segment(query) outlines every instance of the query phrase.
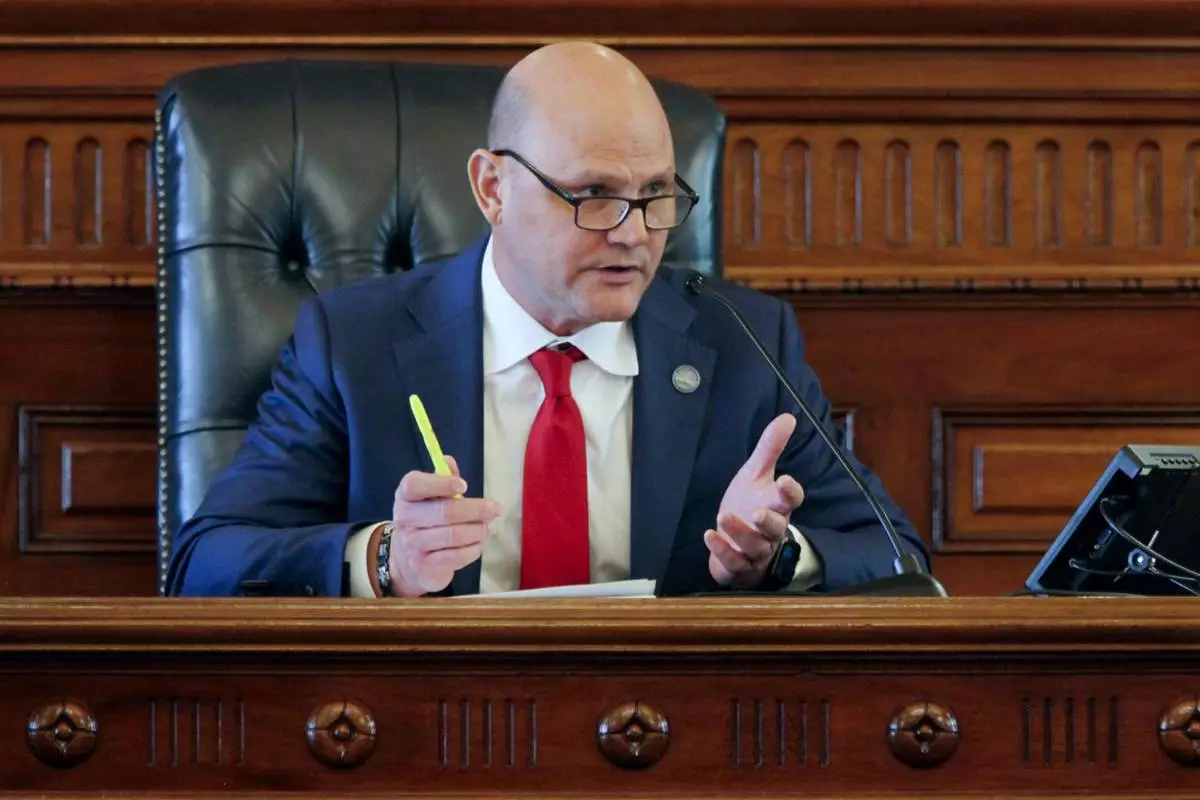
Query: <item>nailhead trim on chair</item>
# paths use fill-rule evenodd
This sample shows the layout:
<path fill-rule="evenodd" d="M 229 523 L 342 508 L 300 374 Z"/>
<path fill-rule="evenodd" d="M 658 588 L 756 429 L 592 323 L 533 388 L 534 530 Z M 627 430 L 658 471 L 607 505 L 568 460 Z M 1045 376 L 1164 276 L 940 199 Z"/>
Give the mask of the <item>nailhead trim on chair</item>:
<path fill-rule="evenodd" d="M 166 446 L 167 416 L 166 409 L 167 377 L 166 336 L 167 314 L 165 246 L 166 230 L 164 175 L 165 171 L 165 142 L 161 108 L 155 111 L 155 174 L 157 226 L 158 233 L 156 283 L 158 413 L 157 418 L 158 482 L 157 525 L 159 559 L 158 564 L 158 595 L 165 595 L 167 590 L 167 571 L 170 555 L 170 541 L 166 510 L 168 476 Z"/>

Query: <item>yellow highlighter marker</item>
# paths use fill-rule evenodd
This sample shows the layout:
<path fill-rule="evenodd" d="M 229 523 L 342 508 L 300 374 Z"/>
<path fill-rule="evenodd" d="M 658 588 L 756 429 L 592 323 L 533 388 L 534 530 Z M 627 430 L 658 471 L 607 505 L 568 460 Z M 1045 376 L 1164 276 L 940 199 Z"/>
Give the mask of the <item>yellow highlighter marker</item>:
<path fill-rule="evenodd" d="M 448 476 L 453 475 L 446 460 L 432 427 L 424 406 L 418 395 L 412 394 L 409 399 L 412 413 L 420 431 L 426 448 L 434 466 L 435 474 Z"/>

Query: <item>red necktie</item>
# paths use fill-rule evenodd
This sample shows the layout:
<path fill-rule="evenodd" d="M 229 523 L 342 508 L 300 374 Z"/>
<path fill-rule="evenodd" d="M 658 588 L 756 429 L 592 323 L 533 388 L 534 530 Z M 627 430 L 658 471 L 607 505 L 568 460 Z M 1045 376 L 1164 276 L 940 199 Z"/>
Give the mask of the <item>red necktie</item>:
<path fill-rule="evenodd" d="M 586 357 L 577 348 L 571 347 L 564 350 L 541 349 L 529 357 L 545 388 L 545 397 L 533 423 L 526 448 L 524 468 L 520 588 L 527 589 L 559 585 L 587 584 L 590 580 L 589 535 L 587 489 L 586 445 L 581 413 L 571 394 L 570 380 L 573 364 Z"/>

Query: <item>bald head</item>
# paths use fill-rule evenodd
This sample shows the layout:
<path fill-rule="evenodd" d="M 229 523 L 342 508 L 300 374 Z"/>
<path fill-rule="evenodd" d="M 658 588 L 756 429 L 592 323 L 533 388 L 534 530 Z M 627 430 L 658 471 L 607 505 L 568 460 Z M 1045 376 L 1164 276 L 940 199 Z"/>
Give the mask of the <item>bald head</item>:
<path fill-rule="evenodd" d="M 517 147 L 520 129 L 527 114 L 528 97 L 522 86 L 508 74 L 501 85 L 493 102 L 488 132 L 488 148 L 494 150 Z"/>
<path fill-rule="evenodd" d="M 587 119 L 607 113 L 622 115 L 647 115 L 669 135 L 666 118 L 656 93 L 643 73 L 628 59 L 614 50 L 594 43 L 573 41 L 549 45 L 534 51 L 517 63 L 506 75 L 494 100 L 488 135 L 489 149 L 521 149 L 523 135 L 529 125 L 561 125 L 563 120 L 573 119 L 586 124 Z"/>
<path fill-rule="evenodd" d="M 497 277 L 520 306 L 548 330 L 563 336 L 600 322 L 629 320 L 661 262 L 669 228 L 660 223 L 674 208 L 675 165 L 672 138 L 665 112 L 649 80 L 627 59 L 609 48 L 582 41 L 549 45 L 526 56 L 508 72 L 495 99 L 487 149 L 475 149 L 467 166 L 475 199 L 491 227 L 492 255 Z M 649 218 L 646 211 L 621 200 L 666 197 Z"/>

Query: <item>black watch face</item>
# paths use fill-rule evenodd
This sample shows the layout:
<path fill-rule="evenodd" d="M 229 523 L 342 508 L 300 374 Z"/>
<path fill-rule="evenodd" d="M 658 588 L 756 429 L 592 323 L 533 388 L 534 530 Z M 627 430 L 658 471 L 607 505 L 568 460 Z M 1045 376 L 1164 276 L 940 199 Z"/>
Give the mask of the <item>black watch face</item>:
<path fill-rule="evenodd" d="M 797 568 L 801 553 L 801 544 L 789 538 L 782 543 L 773 572 L 773 576 L 775 580 L 786 584 L 791 582 Z"/>

